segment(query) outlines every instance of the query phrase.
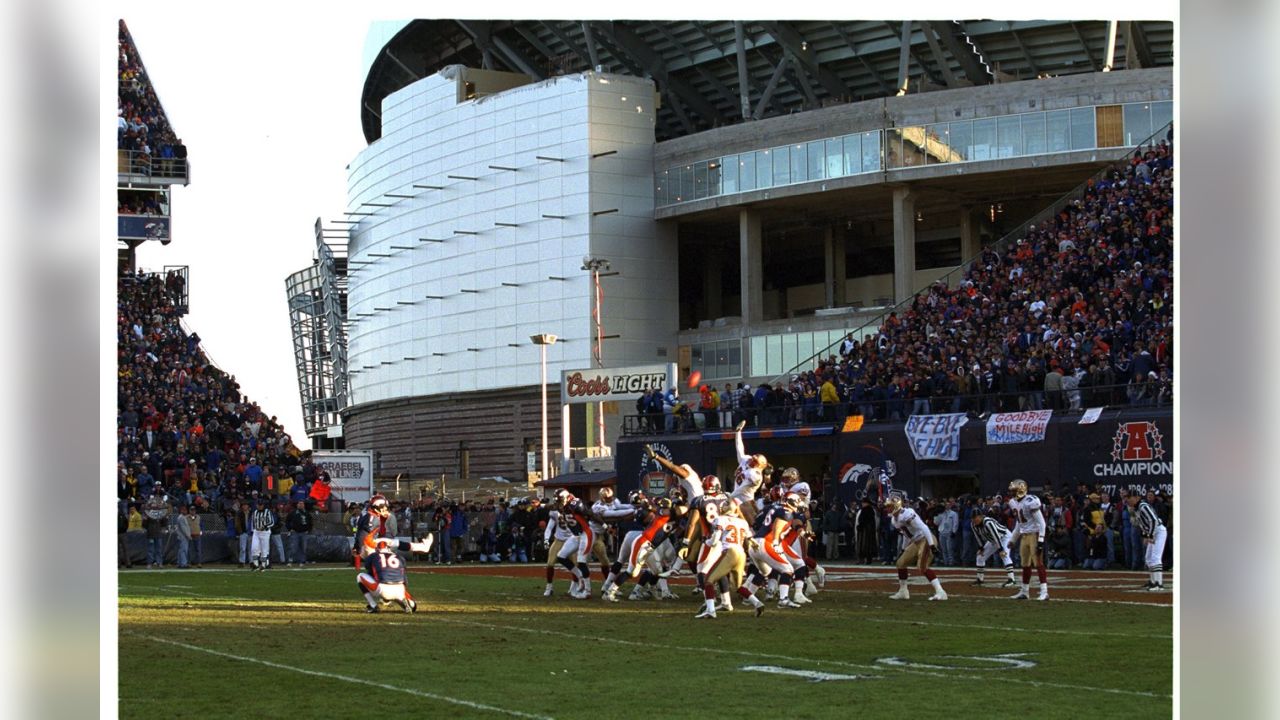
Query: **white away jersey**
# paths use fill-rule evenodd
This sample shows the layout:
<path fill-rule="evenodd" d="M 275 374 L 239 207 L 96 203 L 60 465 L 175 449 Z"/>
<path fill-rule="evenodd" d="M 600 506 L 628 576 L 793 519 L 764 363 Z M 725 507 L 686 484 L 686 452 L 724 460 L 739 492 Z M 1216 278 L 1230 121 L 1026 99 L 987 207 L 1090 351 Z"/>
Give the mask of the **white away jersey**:
<path fill-rule="evenodd" d="M 745 539 L 752 536 L 751 529 L 744 520 L 736 516 L 726 515 L 719 515 L 713 523 L 711 544 L 724 543 L 728 545 L 741 545 Z"/>
<path fill-rule="evenodd" d="M 552 540 L 566 541 L 573 537 L 573 533 L 569 528 L 564 514 L 557 510 L 553 510 L 549 512 L 548 523 L 548 529 L 546 537 Z"/>
<path fill-rule="evenodd" d="M 923 539 L 932 544 L 932 536 L 926 524 L 912 508 L 904 508 L 895 515 L 891 516 L 893 526 L 906 537 L 908 543 Z"/>
<path fill-rule="evenodd" d="M 1013 498 L 1008 501 L 1008 506 L 1014 513 L 1016 520 L 1015 534 L 1035 534 L 1042 539 L 1045 532 L 1045 521 L 1041 509 L 1041 501 L 1035 495 L 1027 494 L 1022 499 Z"/>

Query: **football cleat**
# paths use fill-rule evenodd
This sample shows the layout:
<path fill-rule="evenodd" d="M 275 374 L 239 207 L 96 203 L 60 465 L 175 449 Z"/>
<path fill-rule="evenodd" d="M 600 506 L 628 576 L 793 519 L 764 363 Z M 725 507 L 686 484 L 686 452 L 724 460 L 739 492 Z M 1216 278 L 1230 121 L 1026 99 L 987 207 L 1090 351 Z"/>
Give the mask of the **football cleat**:
<path fill-rule="evenodd" d="M 1049 595 L 1047 589 L 1043 588 L 1039 592 L 1037 599 L 1039 601 L 1045 601 L 1049 600 Z"/>
<path fill-rule="evenodd" d="M 1012 579 L 1008 579 L 1002 584 L 1002 588 L 1012 587 L 1017 585 L 1016 581 Z"/>
<path fill-rule="evenodd" d="M 1165 587 L 1161 584 L 1153 584 L 1146 590 L 1149 592 L 1165 592 Z"/>
<path fill-rule="evenodd" d="M 716 604 L 715 609 L 718 611 L 733 612 L 734 609 L 732 604 L 721 601 Z"/>
<path fill-rule="evenodd" d="M 1155 585 L 1152 581 L 1148 580 L 1144 585 L 1144 589 L 1150 591 L 1153 587 L 1154 589 Z"/>
<path fill-rule="evenodd" d="M 379 606 L 366 606 L 365 613 L 372 614 L 380 612 Z"/>
<path fill-rule="evenodd" d="M 702 611 L 695 615 L 695 619 L 715 619 L 716 615 L 714 610 L 704 607 Z"/>
<path fill-rule="evenodd" d="M 692 589 L 690 596 L 698 596 L 702 594 L 702 588 L 695 585 Z"/>
<path fill-rule="evenodd" d="M 628 600 L 634 601 L 651 599 L 651 596 L 648 590 L 637 587 L 635 587 L 628 597 Z"/>
<path fill-rule="evenodd" d="M 908 600 L 910 596 L 908 589 L 902 588 L 895 593 L 889 596 L 890 599 L 899 600 Z"/>
<path fill-rule="evenodd" d="M 825 582 L 827 573 L 824 567 L 817 565 L 814 571 L 817 577 L 817 586 L 821 588 L 825 588 Z"/>
<path fill-rule="evenodd" d="M 672 593 L 668 592 L 664 592 L 659 594 L 657 599 L 662 600 L 674 600 L 678 599 L 676 595 Z"/>
<path fill-rule="evenodd" d="M 410 599 L 408 602 L 408 611 L 415 614 L 418 608 L 418 605 L 415 600 Z"/>
<path fill-rule="evenodd" d="M 1020 590 L 1018 593 L 1010 597 L 1010 599 L 1020 600 L 1019 599 L 1025 600 L 1029 599 L 1029 595 L 1025 592 Z"/>
<path fill-rule="evenodd" d="M 928 598 L 929 601 L 944 601 L 948 599 L 948 594 L 944 591 L 940 590 Z"/>
<path fill-rule="evenodd" d="M 806 577 L 804 581 L 804 591 L 809 595 L 816 595 L 818 591 L 817 587 L 811 578 Z"/>
<path fill-rule="evenodd" d="M 982 586 L 985 582 L 981 579 L 975 579 L 971 584 L 971 585 L 976 586 Z"/>
<path fill-rule="evenodd" d="M 554 595 L 553 587 L 549 584 L 545 589 L 543 595 L 545 597 L 550 597 Z"/>
<path fill-rule="evenodd" d="M 790 609 L 800 608 L 802 606 L 788 599 L 784 598 L 778 602 L 778 608 L 783 609 L 783 608 Z"/>
<path fill-rule="evenodd" d="M 610 590 L 610 592 L 602 594 L 601 599 L 608 602 L 617 603 L 619 602 L 618 595 L 616 588 Z"/>

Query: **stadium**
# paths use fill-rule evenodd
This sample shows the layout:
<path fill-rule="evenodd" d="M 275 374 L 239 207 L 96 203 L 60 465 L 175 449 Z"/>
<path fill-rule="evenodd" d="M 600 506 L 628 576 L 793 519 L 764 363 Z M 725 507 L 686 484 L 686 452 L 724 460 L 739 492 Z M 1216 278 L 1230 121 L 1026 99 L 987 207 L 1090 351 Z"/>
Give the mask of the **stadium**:
<path fill-rule="evenodd" d="M 217 368 L 182 321 L 189 268 L 138 269 L 138 244 L 168 241 L 169 188 L 190 182 L 188 160 L 121 22 L 119 456 L 121 567 L 199 566 L 172 585 L 171 571 L 121 571 L 121 704 L 148 697 L 148 717 L 182 694 L 129 680 L 172 662 L 198 662 L 264 700 L 263 714 L 308 711 L 324 718 L 362 707 L 350 690 L 372 685 L 421 714 L 630 717 L 653 710 L 620 697 L 611 713 L 570 698 L 585 683 L 671 694 L 673 716 L 783 709 L 822 718 L 849 707 L 881 718 L 922 679 L 947 702 L 924 708 L 929 717 L 990 710 L 990 687 L 1003 683 L 1036 693 L 1036 717 L 1075 715 L 1082 695 L 1141 718 L 1172 713 L 1174 23 L 1163 21 L 409 21 L 395 27 L 367 67 L 358 109 L 367 146 L 347 166 L 348 205 L 340 218 L 314 218 L 315 256 L 285 280 L 307 450 Z M 759 572 L 763 615 L 751 580 L 704 589 L 711 623 L 693 623 L 703 592 L 701 495 L 740 488 L 756 472 L 744 503 L 795 513 L 797 561 Z M 371 492 L 389 501 L 380 532 L 398 543 L 417 600 L 366 618 L 351 582 L 365 522 L 379 523 Z M 610 495 L 633 514 L 692 518 L 637 539 L 599 510 Z M 328 491 L 340 457 L 361 457 L 365 493 Z M 411 659 L 370 669 L 359 649 L 372 632 Z M 556 561 L 558 530 L 574 511 L 578 557 Z M 985 558 L 981 526 L 988 521 L 1015 541 Z M 704 689 L 686 680 L 694 667 L 727 681 Z M 282 695 L 271 688 L 319 680 L 322 688 Z M 894 525 L 901 512 L 917 518 L 922 535 Z M 621 604 L 606 588 L 635 581 Z M 899 562 L 924 537 L 923 559 Z M 303 652 L 284 652 L 299 627 Z M 1121 674 L 1106 658 L 1133 658 Z M 1019 516 L 1026 494 L 1041 508 Z M 228 714 L 211 700 L 200 714 Z M 199 626 L 196 639 L 171 630 Z"/>

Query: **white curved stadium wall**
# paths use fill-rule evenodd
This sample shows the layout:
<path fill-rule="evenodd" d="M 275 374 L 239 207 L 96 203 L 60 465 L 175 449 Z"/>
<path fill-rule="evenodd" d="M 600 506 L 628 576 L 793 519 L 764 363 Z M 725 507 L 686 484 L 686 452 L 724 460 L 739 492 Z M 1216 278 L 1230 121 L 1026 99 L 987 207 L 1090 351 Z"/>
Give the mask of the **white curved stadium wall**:
<path fill-rule="evenodd" d="M 646 79 L 590 73 L 556 78 L 457 103 L 460 68 L 454 66 L 388 96 L 382 106 L 383 135 L 349 165 L 349 211 L 373 213 L 354 216 L 349 251 L 352 267 L 348 296 L 349 358 L 352 406 L 392 399 L 536 385 L 541 379 L 540 354 L 529 335 L 552 332 L 566 341 L 548 348 L 548 375 L 552 395 L 561 370 L 592 367 L 591 283 L 581 264 L 587 254 L 608 259 L 618 276 L 603 278 L 605 334 L 622 336 L 605 341 L 604 360 L 609 367 L 653 362 L 674 353 L 677 320 L 676 247 L 674 236 L 659 237 L 653 217 L 653 84 Z M 414 188 L 414 184 L 444 186 L 441 190 Z"/>

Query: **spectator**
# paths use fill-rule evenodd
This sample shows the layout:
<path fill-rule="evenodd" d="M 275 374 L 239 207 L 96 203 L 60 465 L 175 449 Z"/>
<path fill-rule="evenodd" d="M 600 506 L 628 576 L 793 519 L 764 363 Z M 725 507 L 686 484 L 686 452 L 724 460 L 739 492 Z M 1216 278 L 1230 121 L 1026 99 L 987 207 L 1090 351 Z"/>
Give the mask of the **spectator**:
<path fill-rule="evenodd" d="M 154 514 L 150 511 L 142 519 L 143 529 L 146 533 L 147 549 L 147 557 L 148 569 L 162 568 L 165 552 L 165 545 L 164 541 L 168 523 L 167 516 L 162 514 Z"/>
<path fill-rule="evenodd" d="M 177 567 L 186 570 L 189 566 L 189 548 L 193 537 L 188 514 L 188 509 L 187 505 L 180 505 L 174 524 L 177 543 Z"/>
<path fill-rule="evenodd" d="M 839 540 L 845 514 L 841 505 L 838 501 L 833 501 L 829 509 L 825 514 L 822 522 L 825 551 L 825 560 L 836 560 L 839 556 Z"/>
<path fill-rule="evenodd" d="M 1104 570 L 1107 566 L 1107 545 L 1105 531 L 1105 527 L 1101 522 L 1094 527 L 1088 543 L 1088 554 L 1084 564 L 1085 569 L 1094 570 Z"/>
<path fill-rule="evenodd" d="M 294 506 L 294 510 L 286 517 L 286 524 L 291 534 L 293 554 L 291 564 L 303 565 L 307 563 L 307 549 L 309 538 L 314 526 L 314 519 L 305 501 L 297 501 Z"/>
<path fill-rule="evenodd" d="M 466 549 L 465 542 L 469 529 L 469 522 L 466 513 L 459 510 L 455 503 L 452 514 L 452 520 L 449 527 L 449 538 L 451 546 L 451 556 L 454 562 L 461 563 Z"/>
<path fill-rule="evenodd" d="M 500 562 L 501 558 L 497 548 L 497 540 L 492 527 L 485 527 L 478 542 L 479 550 L 479 562 L 483 563 L 488 562 Z"/>
<path fill-rule="evenodd" d="M 949 566 L 956 566 L 955 547 L 955 534 L 959 528 L 959 517 L 952 504 L 947 503 L 944 510 L 937 515 L 937 530 L 942 558 L 944 563 Z"/>
<path fill-rule="evenodd" d="M 1047 546 L 1049 569 L 1069 569 L 1071 565 L 1070 559 L 1071 551 L 1071 540 L 1066 527 L 1061 525 L 1057 525 L 1052 527 L 1047 539 Z"/>
<path fill-rule="evenodd" d="M 285 535 L 287 530 L 286 523 L 286 515 L 283 511 L 283 506 L 278 503 L 273 514 L 275 519 L 270 531 L 271 555 L 278 558 L 276 562 L 283 565 L 287 563 L 288 558 L 285 551 Z"/>
<path fill-rule="evenodd" d="M 203 568 L 203 532 L 201 524 L 201 519 L 195 508 L 189 508 L 186 518 L 190 536 L 190 551 L 192 563 L 197 568 Z"/>
<path fill-rule="evenodd" d="M 122 568 L 131 568 L 132 564 L 127 539 L 127 533 L 129 529 L 130 521 L 130 513 L 131 507 L 122 506 L 117 514 L 118 536 L 118 566 Z"/>

